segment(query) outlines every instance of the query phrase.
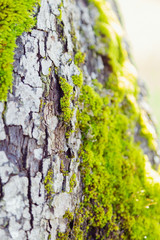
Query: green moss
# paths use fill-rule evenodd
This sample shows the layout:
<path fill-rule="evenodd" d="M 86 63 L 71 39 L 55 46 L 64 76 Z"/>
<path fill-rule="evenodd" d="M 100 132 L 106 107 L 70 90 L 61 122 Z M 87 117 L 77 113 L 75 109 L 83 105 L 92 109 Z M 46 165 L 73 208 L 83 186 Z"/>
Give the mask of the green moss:
<path fill-rule="evenodd" d="M 144 161 L 143 154 L 138 145 L 133 140 L 132 135 L 128 132 L 132 124 L 130 119 L 119 105 L 120 99 L 111 98 L 110 96 L 102 98 L 89 86 L 83 86 L 80 101 L 84 105 L 84 109 L 80 111 L 78 116 L 79 122 L 79 126 L 83 134 L 83 146 L 80 155 L 83 160 L 81 167 L 81 172 L 85 186 L 84 190 L 85 196 L 83 206 L 85 212 L 84 217 L 87 215 L 86 220 L 88 223 L 89 228 L 103 229 L 107 237 L 113 236 L 117 239 L 121 231 L 125 231 L 126 239 L 130 239 L 132 234 L 131 230 L 134 225 L 134 216 L 136 219 L 141 212 L 141 205 L 143 205 L 144 199 L 139 197 L 138 194 L 144 187 L 145 182 Z M 140 198 L 139 203 L 135 201 L 136 196 Z M 96 238 L 101 239 L 97 233 Z M 113 105 L 109 105 L 111 101 Z M 119 226 L 119 221 L 122 224 Z"/>
<path fill-rule="evenodd" d="M 75 55 L 74 61 L 75 65 L 79 66 L 84 63 L 85 59 L 85 54 L 80 51 L 78 51 Z"/>
<path fill-rule="evenodd" d="M 77 65 L 77 67 L 80 73 L 78 74 L 80 75 L 73 75 L 72 78 L 74 84 L 80 88 L 82 86 L 83 82 L 83 72 L 79 67 L 80 65 L 84 63 L 85 59 L 85 54 L 79 51 L 75 54 L 74 61 L 75 65 Z"/>
<path fill-rule="evenodd" d="M 73 111 L 70 106 L 71 102 L 71 100 L 73 92 L 73 87 L 69 84 L 65 78 L 60 77 L 60 85 L 64 95 L 60 100 L 60 103 L 63 114 L 63 118 L 66 123 L 68 123 L 73 115 Z"/>
<path fill-rule="evenodd" d="M 62 172 L 64 176 L 68 176 L 68 171 L 65 171 L 65 168 L 63 160 L 61 160 L 60 168 L 61 174 Z"/>
<path fill-rule="evenodd" d="M 48 240 L 52 239 L 51 238 L 51 234 L 48 235 Z"/>
<path fill-rule="evenodd" d="M 112 68 L 112 72 L 116 73 L 121 70 L 121 66 L 125 60 L 127 55 L 126 51 L 123 47 L 122 42 L 122 30 L 119 22 L 115 15 L 111 13 L 113 13 L 109 5 L 106 1 L 100 0 L 90 0 L 90 2 L 94 4 L 97 8 L 100 14 L 95 26 L 95 30 L 96 34 L 100 37 L 101 41 L 102 42 L 103 42 L 105 47 L 103 49 L 99 49 L 99 53 L 103 55 L 107 55 L 109 59 L 109 63 Z"/>
<path fill-rule="evenodd" d="M 67 240 L 68 238 L 67 234 L 65 233 L 58 232 L 57 234 L 57 238 L 55 239 Z"/>
<path fill-rule="evenodd" d="M 143 111 L 141 111 L 140 118 L 139 122 L 141 126 L 141 135 L 145 137 L 147 139 L 148 143 L 148 144 L 150 148 L 151 149 L 155 151 L 157 147 L 157 143 L 155 139 L 155 135 L 156 135 L 155 131 L 149 122 L 149 120 L 146 113 Z"/>
<path fill-rule="evenodd" d="M 95 30 L 100 39 L 107 46 L 98 53 L 109 58 L 109 64 L 112 69 L 104 87 L 95 80 L 93 80 L 93 87 L 86 85 L 81 86 L 81 93 L 79 99 L 79 108 L 77 112 L 77 127 L 81 130 L 82 138 L 82 144 L 79 153 L 81 160 L 80 169 L 84 187 L 83 192 L 83 201 L 77 210 L 73 222 L 73 226 L 72 230 L 67 230 L 65 237 L 71 236 L 75 239 L 130 239 L 141 240 L 146 238 L 151 240 L 160 239 L 160 184 L 149 180 L 145 167 L 146 163 L 146 157 L 138 144 L 134 140 L 134 131 L 137 124 L 140 124 L 143 134 L 148 140 L 150 148 L 152 146 L 154 137 L 151 135 L 142 111 L 138 105 L 137 101 L 139 89 L 134 68 L 129 62 L 126 51 L 123 47 L 121 32 L 116 30 L 119 28 L 118 21 L 111 10 L 108 3 L 102 0 L 94 0 L 90 1 L 97 7 L 100 15 L 95 26 Z M 103 92 L 108 92 L 105 96 Z"/>
<path fill-rule="evenodd" d="M 97 91 L 102 90 L 103 86 L 100 82 L 99 83 L 97 79 L 93 79 L 92 82 L 94 86 L 94 87 Z"/>
<path fill-rule="evenodd" d="M 80 73 L 79 75 L 73 75 L 72 78 L 74 84 L 80 88 L 82 86 L 83 82 L 83 74 L 82 70 L 79 69 Z"/>
<path fill-rule="evenodd" d="M 73 217 L 74 217 L 72 212 L 71 212 L 68 210 L 67 209 L 63 217 L 65 219 L 67 219 L 67 232 L 64 233 L 58 232 L 57 236 L 58 234 L 57 239 L 65 240 L 68 240 L 69 231 L 70 227 L 69 224 L 70 226 L 71 221 L 73 221 Z"/>
<path fill-rule="evenodd" d="M 71 176 L 70 181 L 70 192 L 72 192 L 77 183 L 76 180 L 76 174 L 75 173 Z"/>
<path fill-rule="evenodd" d="M 4 1 L 6 0 L 0 0 L 0 101 L 5 101 L 7 100 L 7 96 L 8 90 L 12 90 L 12 83 L 13 77 L 12 77 L 14 50 L 16 46 L 16 41 L 17 37 L 21 35 L 24 31 L 28 31 L 33 27 L 35 23 L 35 19 L 33 18 L 34 8 L 39 1 L 40 0 L 10 0 Z"/>
<path fill-rule="evenodd" d="M 60 4 L 58 9 L 60 13 L 58 17 L 57 17 L 61 22 L 62 18 L 62 9 L 61 9 L 63 6 L 63 0 L 61 0 L 61 4 Z"/>
<path fill-rule="evenodd" d="M 53 187 L 53 170 L 51 169 L 49 169 L 47 174 L 44 180 L 44 183 L 45 189 L 47 193 L 48 198 L 52 199 L 52 195 L 54 194 Z"/>
<path fill-rule="evenodd" d="M 64 214 L 63 218 L 67 218 L 67 219 L 70 223 L 72 221 L 74 216 L 73 217 L 73 213 L 68 210 L 65 212 L 65 216 Z"/>

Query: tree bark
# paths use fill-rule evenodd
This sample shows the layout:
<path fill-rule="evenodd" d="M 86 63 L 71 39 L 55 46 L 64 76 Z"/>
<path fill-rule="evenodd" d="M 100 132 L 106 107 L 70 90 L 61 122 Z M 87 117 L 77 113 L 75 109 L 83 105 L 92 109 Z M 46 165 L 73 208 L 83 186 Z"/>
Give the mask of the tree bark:
<path fill-rule="evenodd" d="M 60 0 L 42 0 L 40 9 L 38 10 L 37 23 L 30 33 L 25 33 L 17 39 L 17 48 L 15 49 L 14 76 L 13 90 L 8 95 L 8 101 L 0 104 L 0 195 L 1 199 L 0 204 L 1 208 L 0 217 L 0 239 L 7 240 L 17 240 L 26 239 L 30 240 L 41 239 L 45 240 L 49 239 L 53 240 L 57 238 L 57 232 L 65 232 L 68 227 L 68 222 L 63 216 L 67 210 L 74 213 L 76 208 L 83 199 L 83 187 L 79 165 L 79 151 L 82 141 L 81 132 L 76 126 L 76 115 L 77 107 L 76 102 L 80 93 L 79 87 L 73 85 L 72 77 L 74 75 L 79 74 L 79 70 L 75 64 L 73 58 L 77 49 L 86 54 L 85 63 L 82 67 L 83 71 L 85 84 L 91 85 L 91 80 L 97 78 L 102 84 L 108 76 L 109 68 L 108 63 L 108 59 L 96 53 L 91 46 L 101 47 L 94 30 L 95 20 L 98 13 L 95 7 L 89 7 L 85 0 L 72 1 L 63 0 L 63 7 Z M 70 108 L 75 109 L 72 117 L 69 123 L 64 122 L 62 109 L 60 102 L 64 95 L 60 82 L 61 77 L 65 78 L 71 86 L 73 86 L 74 100 L 70 104 Z M 151 162 L 155 162 L 156 153 L 149 148 L 146 140 L 137 133 L 136 138 L 142 142 L 142 147 L 144 151 L 149 157 Z M 139 103 L 148 115 L 144 102 L 144 87 L 141 87 L 141 93 L 139 96 Z M 117 11 L 114 1 L 110 1 L 115 12 Z M 75 182 L 71 184 L 74 175 L 75 177 Z M 71 131 L 69 138 L 66 134 Z M 150 126 L 154 129 L 152 122 Z M 48 178 L 51 177 L 50 184 Z"/>

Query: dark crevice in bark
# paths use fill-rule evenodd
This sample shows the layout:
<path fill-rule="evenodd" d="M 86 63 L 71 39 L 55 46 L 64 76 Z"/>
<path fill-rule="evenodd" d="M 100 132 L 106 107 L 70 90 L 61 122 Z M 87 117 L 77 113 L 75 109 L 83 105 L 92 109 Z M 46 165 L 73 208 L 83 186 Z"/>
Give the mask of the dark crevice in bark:
<path fill-rule="evenodd" d="M 67 45 L 67 39 L 65 39 L 64 42 L 64 52 L 68 52 L 68 46 L 67 48 L 68 43 Z"/>
<path fill-rule="evenodd" d="M 68 148 L 67 153 L 66 151 L 66 155 L 67 155 L 69 159 L 71 159 L 75 157 L 74 150 L 73 152 L 72 148 Z"/>
<path fill-rule="evenodd" d="M 4 106 L 2 114 L 2 119 L 4 126 L 6 126 L 5 115 L 7 108 L 7 102 L 4 102 Z"/>
<path fill-rule="evenodd" d="M 34 221 L 32 210 L 32 203 L 31 188 L 31 183 L 32 185 L 31 181 L 30 168 L 27 173 L 28 177 L 27 175 L 28 179 L 28 195 L 29 207 L 30 219 L 31 231 L 33 228 L 33 219 Z"/>
<path fill-rule="evenodd" d="M 61 41 L 62 41 L 64 34 L 64 24 L 61 20 L 60 24 L 57 23 L 56 26 L 56 31 L 58 34 L 57 33 L 58 37 L 58 40 Z M 60 22 L 59 21 L 59 19 L 57 19 L 57 22 Z"/>
<path fill-rule="evenodd" d="M 47 126 L 45 129 L 45 142 L 43 151 L 44 153 L 44 158 L 48 157 L 48 138 L 49 136 Z"/>
<path fill-rule="evenodd" d="M 52 226 L 49 219 L 48 223 L 51 230 L 52 228 Z"/>
<path fill-rule="evenodd" d="M 51 236 L 51 231 L 50 230 L 46 228 L 46 232 L 47 232 L 49 236 L 48 237 L 47 239 L 50 239 L 49 235 L 50 236 Z M 49 228 L 52 229 L 52 224 L 51 226 L 50 220 L 47 219 L 48 225 Z"/>
<path fill-rule="evenodd" d="M 58 111 L 61 113 L 62 112 L 60 103 L 60 99 L 64 96 L 63 89 L 62 91 L 59 81 L 59 79 L 56 83 L 56 87 L 58 94 L 59 98 L 58 105 Z"/>
<path fill-rule="evenodd" d="M 46 55 L 47 49 L 47 44 L 48 36 L 48 32 L 45 32 L 44 43 L 44 49 Z"/>
<path fill-rule="evenodd" d="M 61 88 L 59 83 L 59 79 L 58 75 L 53 73 L 53 75 L 51 77 L 50 89 L 49 96 L 49 101 L 53 101 L 54 105 L 55 115 L 59 116 L 59 115 L 61 112 L 60 102 L 60 98 L 63 97 L 63 92 Z"/>
<path fill-rule="evenodd" d="M 70 229 L 72 230 L 73 229 L 74 221 L 72 219 L 71 222 L 69 224 Z M 71 235 L 70 234 L 70 236 L 71 236 Z"/>
<path fill-rule="evenodd" d="M 26 240 L 29 240 L 28 233 L 29 232 L 25 231 L 26 235 Z"/>
<path fill-rule="evenodd" d="M 22 166 L 24 170 L 26 167 L 27 156 L 28 148 L 28 147 L 27 144 L 24 150 L 24 152 L 22 156 Z"/>
<path fill-rule="evenodd" d="M 39 164 L 39 172 L 41 172 L 42 174 L 42 178 L 43 180 L 43 161 L 41 160 Z"/>
<path fill-rule="evenodd" d="M 38 39 L 38 45 L 37 43 L 38 47 L 38 51 L 37 55 L 38 59 L 37 60 L 39 63 L 39 72 L 38 70 L 39 76 L 41 76 L 42 70 L 41 62 L 42 56 L 40 54 L 40 42 Z"/>
<path fill-rule="evenodd" d="M 62 191 L 66 191 L 66 177 L 67 176 L 63 175 L 63 180 L 62 187 Z"/>
<path fill-rule="evenodd" d="M 32 116 L 33 112 L 31 111 L 29 114 L 29 123 L 32 119 Z"/>
<path fill-rule="evenodd" d="M 4 195 L 3 192 L 3 187 L 2 182 L 0 177 L 0 201 L 2 199 Z"/>
<path fill-rule="evenodd" d="M 66 151 L 66 155 L 70 158 L 74 157 L 73 156 L 73 154 L 71 148 L 68 148 L 67 153 Z"/>

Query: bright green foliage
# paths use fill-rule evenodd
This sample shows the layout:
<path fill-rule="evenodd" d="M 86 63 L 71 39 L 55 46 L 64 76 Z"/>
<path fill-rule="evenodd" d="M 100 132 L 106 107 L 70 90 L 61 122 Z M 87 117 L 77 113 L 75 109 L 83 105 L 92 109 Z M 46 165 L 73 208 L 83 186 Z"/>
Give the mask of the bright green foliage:
<path fill-rule="evenodd" d="M 47 174 L 44 180 L 44 183 L 45 189 L 49 198 L 52 198 L 53 193 L 54 195 L 53 186 L 53 170 L 51 169 L 49 169 Z"/>
<path fill-rule="evenodd" d="M 64 95 L 60 100 L 61 108 L 64 114 L 63 115 L 64 120 L 65 122 L 69 122 L 73 114 L 73 110 L 70 107 L 71 99 L 73 92 L 73 87 L 69 84 L 65 78 L 60 77 L 60 83 L 62 91 L 63 91 Z"/>
<path fill-rule="evenodd" d="M 32 26 L 34 26 L 35 22 L 34 18 L 33 17 L 33 12 L 34 8 L 39 1 L 40 0 L 0 0 L 0 101 L 6 100 L 7 98 L 7 94 L 8 90 L 11 90 L 12 84 L 12 77 L 13 63 L 14 49 L 16 46 L 15 42 L 18 36 L 19 36 L 25 31 L 29 31 Z"/>
<path fill-rule="evenodd" d="M 79 68 L 80 74 L 78 75 L 73 75 L 72 78 L 74 84 L 80 88 L 82 86 L 83 82 L 83 74 L 81 70 Z"/>

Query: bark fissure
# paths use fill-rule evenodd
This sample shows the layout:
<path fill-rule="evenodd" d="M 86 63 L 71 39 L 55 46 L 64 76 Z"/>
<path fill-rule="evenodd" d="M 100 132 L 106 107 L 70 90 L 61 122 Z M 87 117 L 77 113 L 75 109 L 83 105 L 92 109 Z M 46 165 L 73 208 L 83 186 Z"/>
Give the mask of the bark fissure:
<path fill-rule="evenodd" d="M 31 231 L 33 229 L 33 225 L 34 217 L 32 211 L 32 203 L 33 205 L 32 201 L 31 186 L 32 185 L 31 180 L 30 170 L 29 168 L 27 172 L 28 182 L 28 195 L 29 207 L 30 221 Z"/>

